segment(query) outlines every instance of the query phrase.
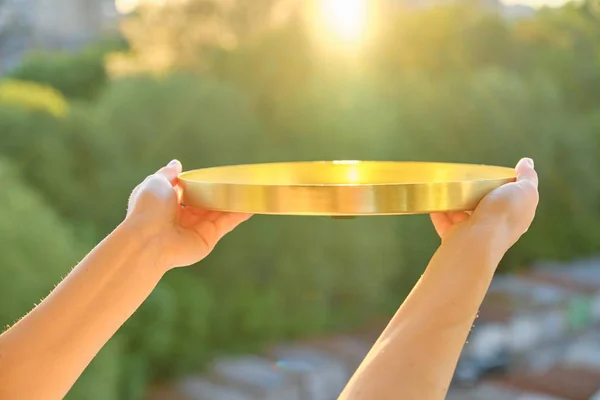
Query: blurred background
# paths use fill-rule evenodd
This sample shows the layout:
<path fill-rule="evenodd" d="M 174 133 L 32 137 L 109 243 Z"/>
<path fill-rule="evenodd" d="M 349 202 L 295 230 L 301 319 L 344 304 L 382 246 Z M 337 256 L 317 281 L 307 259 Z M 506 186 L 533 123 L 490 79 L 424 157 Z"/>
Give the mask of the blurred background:
<path fill-rule="evenodd" d="M 252 162 L 346 159 L 448 161 L 513 166 L 521 156 L 534 157 L 540 176 L 541 203 L 532 229 L 506 256 L 463 352 L 449 398 L 494 400 L 524 398 L 588 400 L 600 389 L 600 339 L 594 329 L 600 318 L 600 235 L 600 1 L 473 0 L 0 0 L 0 324 L 9 326 L 49 292 L 88 250 L 122 220 L 129 193 L 143 178 L 175 157 L 188 169 Z M 201 266 L 173 271 L 89 367 L 67 399 L 74 400 L 185 399 L 192 400 L 333 400 L 376 336 L 420 276 L 439 242 L 427 216 L 360 218 L 353 220 L 258 216 L 226 238 Z"/>

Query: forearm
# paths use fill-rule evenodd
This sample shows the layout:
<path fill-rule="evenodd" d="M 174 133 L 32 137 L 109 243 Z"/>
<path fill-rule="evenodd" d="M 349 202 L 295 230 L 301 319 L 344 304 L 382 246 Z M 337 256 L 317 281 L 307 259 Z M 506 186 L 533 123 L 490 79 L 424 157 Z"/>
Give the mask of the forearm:
<path fill-rule="evenodd" d="M 462 230 L 442 244 L 431 260 L 427 269 L 409 296 L 392 319 L 348 385 L 341 398 L 354 400 L 371 399 L 395 399 L 444 400 L 459 356 L 485 294 L 490 285 L 493 274 L 507 247 L 498 229 L 491 230 L 481 226 L 473 226 Z"/>
<path fill-rule="evenodd" d="M 152 244 L 136 236 L 133 228 L 124 224 L 120 226 L 91 252 L 55 289 L 49 296 L 25 317 L 0 336 L 0 399 L 23 399 L 28 398 L 61 399 L 100 349 L 133 313 L 151 292 L 161 277 L 160 269 L 155 264 L 154 253 L 146 248 Z"/>

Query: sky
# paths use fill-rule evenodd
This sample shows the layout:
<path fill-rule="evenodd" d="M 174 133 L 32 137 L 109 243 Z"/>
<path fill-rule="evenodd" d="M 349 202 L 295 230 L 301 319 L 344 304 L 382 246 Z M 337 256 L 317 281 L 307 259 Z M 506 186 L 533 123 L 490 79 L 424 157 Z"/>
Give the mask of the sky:
<path fill-rule="evenodd" d="M 566 3 L 569 0 L 501 0 L 502 3 L 509 5 L 518 4 L 527 5 L 532 7 L 537 8 L 544 6 L 552 6 L 550 7 L 560 6 Z"/>
<path fill-rule="evenodd" d="M 547 5 L 550 6 L 559 6 L 570 0 L 501 0 L 503 3 L 512 5 L 513 4 L 519 4 L 528 5 L 536 8 Z M 151 2 L 158 2 L 158 3 L 171 0 L 116 0 L 117 8 L 119 11 L 125 13 L 131 11 L 138 3 L 146 1 Z"/>

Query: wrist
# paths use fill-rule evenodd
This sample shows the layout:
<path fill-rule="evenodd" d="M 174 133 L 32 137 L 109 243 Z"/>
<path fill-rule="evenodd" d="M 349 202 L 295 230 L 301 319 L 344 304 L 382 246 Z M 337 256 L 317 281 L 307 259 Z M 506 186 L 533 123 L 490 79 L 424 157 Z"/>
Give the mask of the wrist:
<path fill-rule="evenodd" d="M 514 230 L 511 226 L 510 222 L 505 214 L 500 214 L 485 218 L 471 218 L 470 222 L 472 223 L 474 233 L 482 236 L 482 239 L 487 241 L 504 254 L 507 251 L 511 248 L 518 238 L 515 238 Z"/>
<path fill-rule="evenodd" d="M 512 245 L 508 228 L 506 222 L 501 219 L 492 219 L 486 220 L 471 218 L 461 225 L 442 246 L 455 248 L 458 247 L 462 248 L 466 254 L 473 254 L 473 251 L 485 259 L 486 263 L 491 266 L 494 270 L 500 262 L 504 255 Z"/>
<path fill-rule="evenodd" d="M 148 229 L 148 226 L 135 219 L 127 218 L 110 234 L 119 240 L 125 242 L 135 250 L 133 252 L 137 260 L 131 263 L 133 268 L 140 265 L 140 269 L 145 274 L 154 279 L 160 280 L 167 270 L 160 244 L 161 242 L 158 232 Z"/>

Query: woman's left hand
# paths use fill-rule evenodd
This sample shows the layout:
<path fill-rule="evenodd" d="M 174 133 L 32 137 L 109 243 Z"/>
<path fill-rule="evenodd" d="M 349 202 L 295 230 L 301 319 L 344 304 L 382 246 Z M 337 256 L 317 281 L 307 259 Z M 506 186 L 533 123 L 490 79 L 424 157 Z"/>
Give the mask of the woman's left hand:
<path fill-rule="evenodd" d="M 129 202 L 127 216 L 124 222 L 140 233 L 150 246 L 157 246 L 161 265 L 167 270 L 172 268 L 191 265 L 203 259 L 210 253 L 221 238 L 234 229 L 241 223 L 250 218 L 251 214 L 244 214 L 210 211 L 188 207 L 180 205 L 180 200 L 177 176 L 183 171 L 180 161 L 174 160 L 167 165 L 148 177 L 133 190 Z"/>

